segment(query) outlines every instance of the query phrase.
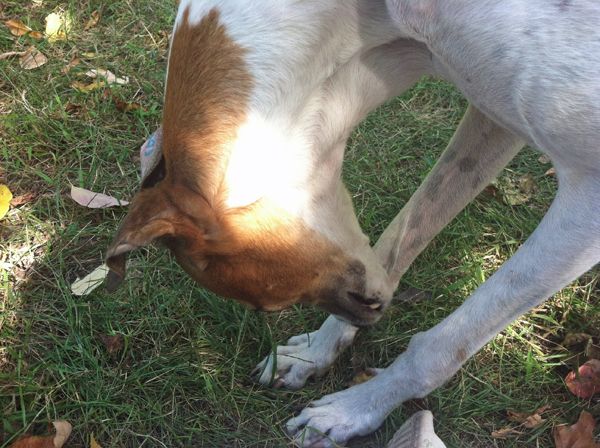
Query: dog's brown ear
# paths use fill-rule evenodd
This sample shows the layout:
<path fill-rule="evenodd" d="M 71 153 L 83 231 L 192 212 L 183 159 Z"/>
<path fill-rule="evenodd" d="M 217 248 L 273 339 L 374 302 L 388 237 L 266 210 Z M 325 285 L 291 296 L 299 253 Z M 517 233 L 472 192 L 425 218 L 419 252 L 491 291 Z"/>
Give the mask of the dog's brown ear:
<path fill-rule="evenodd" d="M 105 284 L 108 291 L 112 292 L 117 289 L 124 279 L 126 274 L 126 257 L 129 252 L 143 246 L 148 245 L 159 238 L 168 237 L 173 237 L 184 241 L 185 248 L 196 253 L 201 251 L 204 245 L 206 237 L 206 227 L 190 217 L 185 215 L 171 203 L 169 198 L 161 188 L 151 188 L 140 191 L 132 201 L 130 210 L 120 227 L 117 234 L 107 252 L 106 261 L 109 271 Z"/>

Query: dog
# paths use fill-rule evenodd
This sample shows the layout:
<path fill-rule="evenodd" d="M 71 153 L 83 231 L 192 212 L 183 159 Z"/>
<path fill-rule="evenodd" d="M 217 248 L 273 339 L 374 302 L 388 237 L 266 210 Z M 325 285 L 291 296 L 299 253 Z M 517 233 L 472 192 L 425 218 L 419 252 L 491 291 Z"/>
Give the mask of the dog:
<path fill-rule="evenodd" d="M 332 314 L 319 329 L 308 335 L 295 336 L 259 364 L 255 373 L 260 383 L 292 388 L 301 388 L 309 377 L 322 375 L 352 341 L 359 327 L 376 323 L 384 312 L 404 272 L 435 235 L 501 171 L 526 143 L 537 148 L 553 160 L 559 185 L 556 198 L 537 228 L 518 251 L 438 326 L 413 336 L 405 352 L 371 380 L 317 400 L 286 424 L 298 446 L 332 446 L 375 430 L 402 401 L 424 396 L 448 380 L 468 358 L 511 322 L 600 262 L 600 5 L 595 0 L 460 0 L 452 3 L 439 0 L 181 0 L 172 37 L 164 102 L 162 159 L 144 180 L 107 254 L 109 289 L 115 289 L 124 278 L 126 253 L 157 240 L 164 242 L 183 269 L 204 287 L 256 309 L 275 311 L 299 302 L 318 305 Z M 346 139 L 368 112 L 414 85 L 425 74 L 452 81 L 470 102 L 466 113 L 438 162 L 372 248 L 361 230 L 340 175 Z"/>

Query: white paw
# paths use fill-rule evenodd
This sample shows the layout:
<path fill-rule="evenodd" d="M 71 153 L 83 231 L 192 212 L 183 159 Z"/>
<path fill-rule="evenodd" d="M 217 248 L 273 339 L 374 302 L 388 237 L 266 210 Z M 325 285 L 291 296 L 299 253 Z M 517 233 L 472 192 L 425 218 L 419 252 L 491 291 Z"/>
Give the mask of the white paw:
<path fill-rule="evenodd" d="M 286 429 L 296 445 L 305 448 L 327 448 L 343 445 L 351 438 L 368 434 L 380 426 L 389 412 L 388 407 L 380 401 L 386 397 L 378 397 L 369 381 L 343 391 L 328 395 L 312 403 L 297 416 L 287 422 Z"/>
<path fill-rule="evenodd" d="M 330 316 L 318 331 L 307 334 L 303 334 L 290 338 L 285 346 L 278 346 L 276 357 L 271 354 L 258 364 L 252 373 L 261 384 L 292 389 L 301 388 L 309 378 L 322 376 L 331 366 L 337 357 L 352 341 L 356 332 L 357 328 Z"/>

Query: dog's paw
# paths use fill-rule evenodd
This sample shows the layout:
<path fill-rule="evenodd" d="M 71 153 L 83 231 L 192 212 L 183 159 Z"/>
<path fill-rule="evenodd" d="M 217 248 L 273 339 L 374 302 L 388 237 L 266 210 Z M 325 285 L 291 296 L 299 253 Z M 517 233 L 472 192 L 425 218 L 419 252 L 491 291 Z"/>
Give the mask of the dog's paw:
<path fill-rule="evenodd" d="M 322 376 L 331 366 L 337 357 L 346 347 L 350 345 L 356 333 L 357 328 L 334 318 L 329 318 L 318 331 L 292 337 L 288 341 L 286 346 L 277 346 L 277 355 L 271 354 L 257 365 L 252 374 L 261 384 L 292 389 L 302 388 L 309 378 Z"/>
<path fill-rule="evenodd" d="M 312 403 L 297 416 L 286 423 L 286 430 L 298 447 L 307 448 L 325 448 L 342 446 L 350 439 L 359 436 L 365 435 L 375 430 L 381 425 L 388 413 L 388 407 L 380 401 L 385 399 L 385 394 L 381 397 L 374 390 L 369 381 L 343 391 L 326 396 Z"/>

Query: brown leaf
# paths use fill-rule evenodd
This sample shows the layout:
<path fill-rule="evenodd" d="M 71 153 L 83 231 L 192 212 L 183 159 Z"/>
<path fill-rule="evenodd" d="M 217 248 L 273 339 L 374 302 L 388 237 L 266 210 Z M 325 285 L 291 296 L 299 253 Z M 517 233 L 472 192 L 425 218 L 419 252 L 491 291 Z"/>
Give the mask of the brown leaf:
<path fill-rule="evenodd" d="M 493 431 L 491 434 L 492 437 L 498 439 L 506 439 L 511 437 L 515 437 L 522 434 L 523 433 L 518 431 L 514 428 L 510 427 L 506 427 L 499 430 Z"/>
<path fill-rule="evenodd" d="M 580 366 L 577 373 L 573 371 L 568 374 L 565 379 L 565 382 L 569 391 L 578 397 L 585 399 L 589 399 L 594 395 L 600 392 L 600 360 L 592 359 Z"/>
<path fill-rule="evenodd" d="M 90 437 L 90 448 L 102 448 L 102 447 L 95 439 L 93 434 L 91 434 Z"/>
<path fill-rule="evenodd" d="M 600 444 L 594 442 L 593 433 L 596 423 L 592 415 L 585 411 L 582 411 L 579 418 L 578 422 L 571 426 L 565 425 L 558 426 L 553 429 L 553 435 L 555 444 L 555 448 L 600 448 Z"/>
<path fill-rule="evenodd" d="M 554 167 L 549 168 L 544 174 L 546 176 L 556 176 L 556 171 Z"/>
<path fill-rule="evenodd" d="M 22 56 L 20 60 L 20 65 L 23 69 L 28 70 L 34 69 L 46 64 L 48 60 L 46 56 L 34 47 L 28 48 L 26 52 Z"/>
<path fill-rule="evenodd" d="M 80 81 L 75 81 L 71 83 L 71 87 L 83 93 L 88 93 L 101 88 L 105 86 L 105 82 L 102 80 L 98 80 L 100 81 L 95 81 L 87 84 Z"/>
<path fill-rule="evenodd" d="M 11 201 L 11 206 L 15 207 L 27 204 L 31 202 L 36 199 L 37 195 L 37 194 L 33 192 L 29 192 L 19 195 L 15 196 Z"/>
<path fill-rule="evenodd" d="M 65 421 L 56 421 L 53 422 L 56 432 L 55 436 L 35 436 L 27 435 L 23 436 L 13 443 L 9 448 L 62 448 L 71 433 L 72 429 L 71 424 Z"/>
<path fill-rule="evenodd" d="M 586 355 L 588 359 L 593 359 L 600 360 L 600 346 L 593 343 L 593 339 L 589 339 L 587 342 L 585 349 L 585 355 Z"/>
<path fill-rule="evenodd" d="M 118 334 L 114 335 L 100 335 L 100 338 L 106 349 L 108 354 L 112 355 L 122 350 L 124 345 L 124 338 L 122 334 Z"/>
<path fill-rule="evenodd" d="M 84 30 L 88 30 L 96 26 L 101 18 L 101 14 L 99 10 L 95 10 L 97 11 L 93 11 L 91 15 L 89 20 L 85 23 Z"/>
<path fill-rule="evenodd" d="M 12 35 L 17 36 L 22 36 L 30 32 L 31 28 L 24 24 L 21 20 L 12 19 L 4 22 L 9 29 Z"/>
<path fill-rule="evenodd" d="M 44 34 L 42 32 L 38 31 L 30 31 L 28 35 L 33 38 L 37 40 L 41 40 L 44 38 Z"/>
<path fill-rule="evenodd" d="M 67 74 L 76 66 L 80 64 L 81 61 L 77 56 L 73 57 L 71 61 L 61 69 L 61 71 L 63 74 Z"/>
<path fill-rule="evenodd" d="M 117 109 L 122 112 L 129 112 L 135 110 L 137 110 L 141 108 L 141 104 L 134 102 L 126 102 L 121 100 L 115 96 L 113 96 L 113 101 Z"/>
<path fill-rule="evenodd" d="M 83 107 L 82 105 L 77 104 L 69 102 L 65 105 L 65 112 L 70 115 L 79 115 Z"/>
<path fill-rule="evenodd" d="M 113 73 L 109 70 L 105 69 L 93 69 L 86 72 L 86 76 L 93 78 L 101 78 L 105 80 L 109 84 L 114 84 L 125 85 L 129 83 L 129 77 L 122 78 L 118 77 Z"/>
<path fill-rule="evenodd" d="M 0 60 L 2 60 L 17 56 L 22 56 L 27 52 L 21 51 L 23 52 L 15 51 L 11 51 L 4 53 L 0 54 Z"/>

